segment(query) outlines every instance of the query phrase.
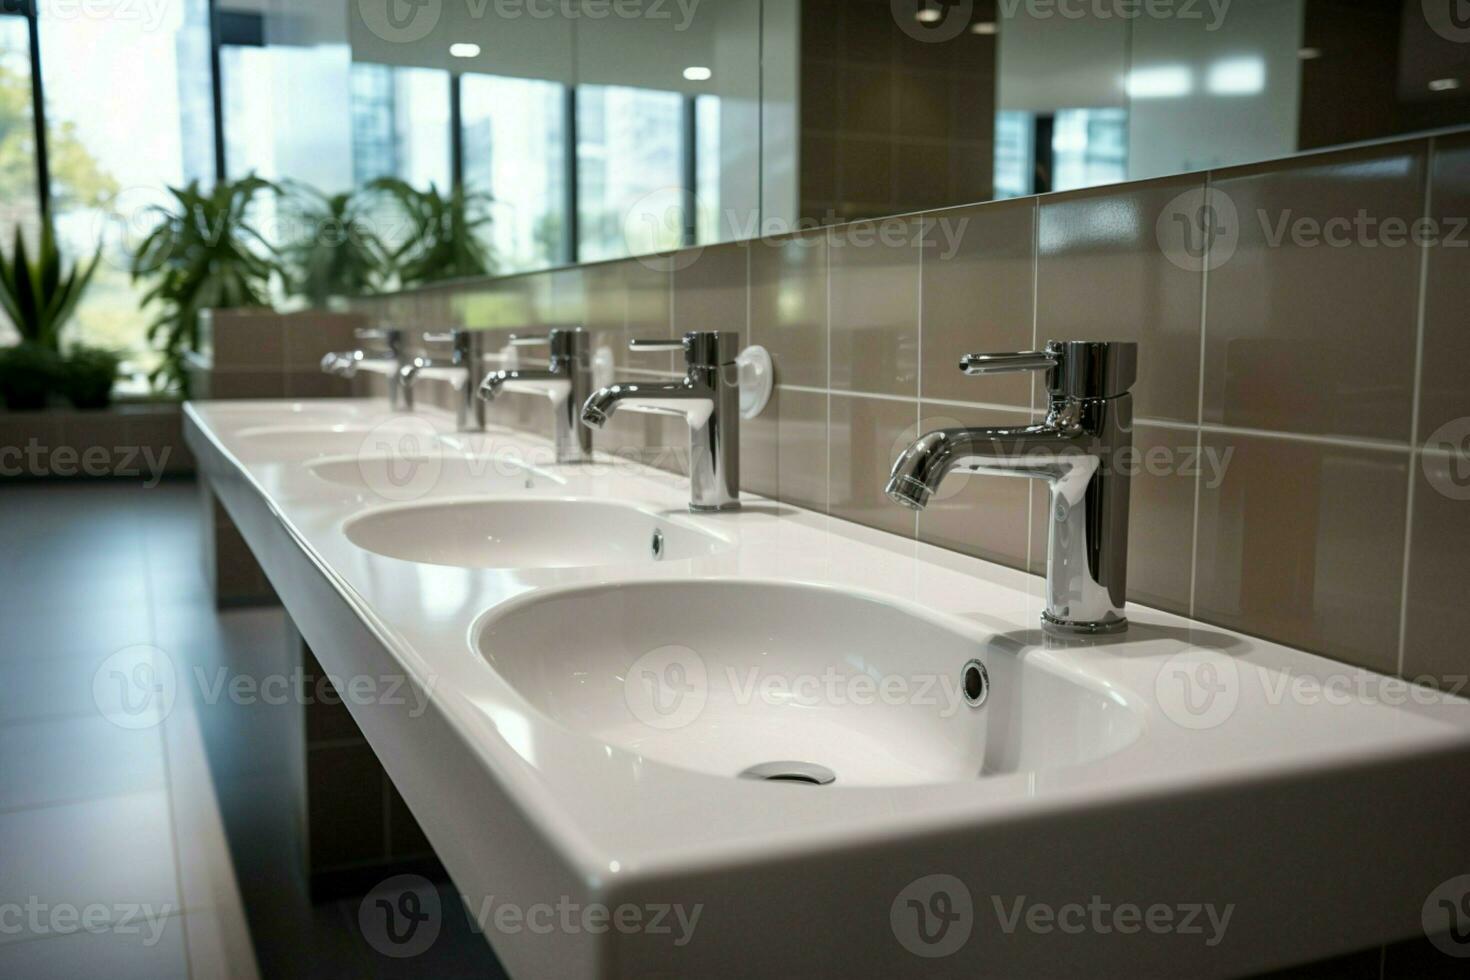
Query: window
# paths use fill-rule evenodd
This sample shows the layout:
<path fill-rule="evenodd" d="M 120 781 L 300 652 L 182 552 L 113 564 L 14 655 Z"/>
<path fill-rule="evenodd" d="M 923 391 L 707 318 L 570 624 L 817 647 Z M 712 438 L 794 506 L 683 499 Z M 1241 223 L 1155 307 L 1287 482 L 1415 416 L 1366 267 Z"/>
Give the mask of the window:
<path fill-rule="evenodd" d="M 16 227 L 21 227 L 32 241 L 39 222 L 39 200 L 28 26 L 26 18 L 18 16 L 0 16 L 0 250 L 9 255 Z M 0 345 L 18 340 L 8 319 L 0 319 Z"/>
<path fill-rule="evenodd" d="M 103 240 L 104 257 L 69 329 L 70 339 L 126 351 L 133 366 L 145 369 L 157 360 L 146 341 L 146 328 L 154 312 L 138 307 L 147 284 L 133 285 L 128 274 L 130 248 L 141 240 L 139 222 L 145 204 L 162 202 L 166 187 L 197 179 L 212 181 L 213 113 L 208 111 L 211 90 L 206 0 L 162 0 L 138 9 L 136 17 L 90 17 L 75 3 L 42 2 L 39 23 L 52 206 L 58 237 L 64 250 L 73 257 L 84 258 Z M 127 223 L 108 219 L 119 213 Z"/>
<path fill-rule="evenodd" d="M 556 264 L 564 253 L 566 235 L 565 87 L 553 82 L 466 73 L 461 79 L 462 126 L 464 183 L 469 190 L 488 192 L 493 196 L 491 242 L 500 272 L 522 271 Z"/>
<path fill-rule="evenodd" d="M 1127 180 L 1127 111 L 1121 108 L 1060 109 L 1056 112 L 1052 142 L 1055 172 L 1052 190 L 1059 191 L 1119 182 Z"/>
<path fill-rule="evenodd" d="M 721 158 L 721 105 L 719 96 L 701 95 L 696 97 L 695 105 L 696 155 L 696 199 L 697 203 L 696 242 L 701 244 L 718 241 L 721 237 L 721 175 L 723 162 Z"/>
<path fill-rule="evenodd" d="M 352 156 L 354 181 L 359 187 L 381 177 L 397 177 L 417 187 L 438 186 L 442 191 L 451 185 L 449 120 L 450 116 L 450 85 L 448 72 L 436 69 L 408 68 L 356 62 L 351 69 Z"/>
<path fill-rule="evenodd" d="M 684 98 L 680 93 L 624 87 L 588 85 L 577 88 L 577 157 L 579 258 L 586 260 L 617 257 L 680 247 L 684 239 Z"/>

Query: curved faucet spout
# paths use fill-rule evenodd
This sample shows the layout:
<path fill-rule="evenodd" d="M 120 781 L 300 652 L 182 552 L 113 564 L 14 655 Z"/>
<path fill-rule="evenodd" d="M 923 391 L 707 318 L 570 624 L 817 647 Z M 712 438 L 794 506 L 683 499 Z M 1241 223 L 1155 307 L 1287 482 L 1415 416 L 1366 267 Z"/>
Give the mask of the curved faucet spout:
<path fill-rule="evenodd" d="M 1083 455 L 1086 431 L 1074 421 L 1053 416 L 1041 424 L 1016 427 L 958 428 L 932 431 L 915 440 L 895 461 L 884 492 L 894 501 L 913 510 L 923 510 L 948 475 L 953 472 L 982 472 L 1002 475 L 1055 480 L 1063 477 L 1075 464 L 1062 457 Z"/>
<path fill-rule="evenodd" d="M 516 369 L 512 370 L 498 370 L 490 373 L 482 380 L 478 388 L 478 397 L 485 401 L 493 401 L 507 385 L 525 382 L 539 383 L 554 382 L 559 384 L 546 386 L 555 394 L 570 387 L 570 380 L 567 374 L 555 370 L 539 369 Z"/>
<path fill-rule="evenodd" d="M 703 425 L 715 408 L 715 393 L 702 386 L 696 386 L 687 380 L 667 383 L 620 383 L 595 391 L 582 406 L 582 421 L 588 425 L 601 429 L 611 416 L 621 409 L 653 414 L 672 415 L 687 419 L 693 426 Z"/>

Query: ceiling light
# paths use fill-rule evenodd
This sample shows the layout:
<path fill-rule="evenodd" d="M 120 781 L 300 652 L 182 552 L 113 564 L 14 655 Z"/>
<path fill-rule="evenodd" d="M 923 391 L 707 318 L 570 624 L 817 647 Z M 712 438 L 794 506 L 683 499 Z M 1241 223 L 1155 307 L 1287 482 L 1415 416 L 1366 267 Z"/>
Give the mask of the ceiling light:
<path fill-rule="evenodd" d="M 1460 80 L 1456 78 L 1443 78 L 1430 81 L 1428 87 L 1433 91 L 1452 91 L 1460 88 L 1461 84 Z"/>
<path fill-rule="evenodd" d="M 1297 55 L 1300 60 L 1314 60 L 1322 57 L 1323 52 L 1320 48 L 1314 47 L 1303 47 L 1298 50 Z"/>
<path fill-rule="evenodd" d="M 925 6 L 917 11 L 915 15 L 916 19 L 921 23 L 930 24 L 939 22 L 943 17 L 943 11 L 937 8 Z"/>
<path fill-rule="evenodd" d="M 683 76 L 686 80 L 693 81 L 708 81 L 712 76 L 712 71 L 710 68 L 701 66 L 692 66 L 684 69 Z"/>
<path fill-rule="evenodd" d="M 1264 62 L 1258 58 L 1241 58 L 1218 62 L 1210 68 L 1207 78 L 1207 90 L 1216 95 L 1247 95 L 1261 92 L 1265 89 L 1266 79 L 1266 70 Z"/>
<path fill-rule="evenodd" d="M 978 21 L 971 25 L 971 32 L 978 35 L 996 35 L 998 28 L 997 22 L 992 21 Z"/>
<path fill-rule="evenodd" d="M 479 44 L 466 42 L 452 43 L 449 50 L 451 56 L 457 58 L 474 58 L 480 56 L 482 48 Z"/>
<path fill-rule="evenodd" d="M 1187 67 L 1166 65 L 1157 67 L 1133 70 L 1128 76 L 1126 86 L 1127 94 L 1133 98 L 1159 98 L 1184 96 L 1191 92 L 1193 83 L 1191 73 Z"/>

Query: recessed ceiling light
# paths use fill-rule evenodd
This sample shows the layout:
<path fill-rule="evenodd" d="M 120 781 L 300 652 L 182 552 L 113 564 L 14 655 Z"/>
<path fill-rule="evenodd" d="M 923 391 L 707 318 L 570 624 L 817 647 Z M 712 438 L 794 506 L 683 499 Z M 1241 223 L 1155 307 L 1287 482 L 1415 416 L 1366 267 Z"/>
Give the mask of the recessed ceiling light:
<path fill-rule="evenodd" d="M 997 22 L 992 21 L 978 21 L 971 25 L 971 32 L 978 35 L 996 35 L 998 28 Z"/>
<path fill-rule="evenodd" d="M 939 22 L 943 17 L 943 11 L 937 8 L 925 6 L 917 11 L 915 15 L 916 19 L 921 23 L 929 24 Z"/>
<path fill-rule="evenodd" d="M 692 66 L 684 69 L 683 76 L 686 80 L 695 81 L 708 81 L 712 76 L 712 71 L 710 68 L 701 66 Z"/>
<path fill-rule="evenodd" d="M 1297 55 L 1300 60 L 1314 60 L 1320 58 L 1323 53 L 1321 49 L 1316 47 L 1303 47 L 1298 50 Z"/>
<path fill-rule="evenodd" d="M 1428 87 L 1433 91 L 1452 91 L 1460 88 L 1461 84 L 1460 80 L 1456 78 L 1443 78 L 1430 81 Z"/>
<path fill-rule="evenodd" d="M 449 50 L 452 57 L 459 58 L 474 58 L 480 56 L 482 48 L 479 44 L 466 42 L 452 43 Z"/>

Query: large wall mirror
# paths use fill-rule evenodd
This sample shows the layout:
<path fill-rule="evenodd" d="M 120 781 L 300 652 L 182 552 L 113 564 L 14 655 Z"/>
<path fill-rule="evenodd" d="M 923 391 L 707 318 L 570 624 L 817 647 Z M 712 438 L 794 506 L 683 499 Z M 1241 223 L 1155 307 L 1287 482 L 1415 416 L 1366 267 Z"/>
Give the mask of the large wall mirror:
<path fill-rule="evenodd" d="M 482 191 L 493 197 L 492 220 L 484 229 L 501 273 L 749 237 L 819 224 L 1161 176 L 1470 123 L 1470 14 L 1463 0 L 365 0 L 218 0 L 225 154 L 229 173 L 295 178 L 334 193 L 386 176 Z"/>

